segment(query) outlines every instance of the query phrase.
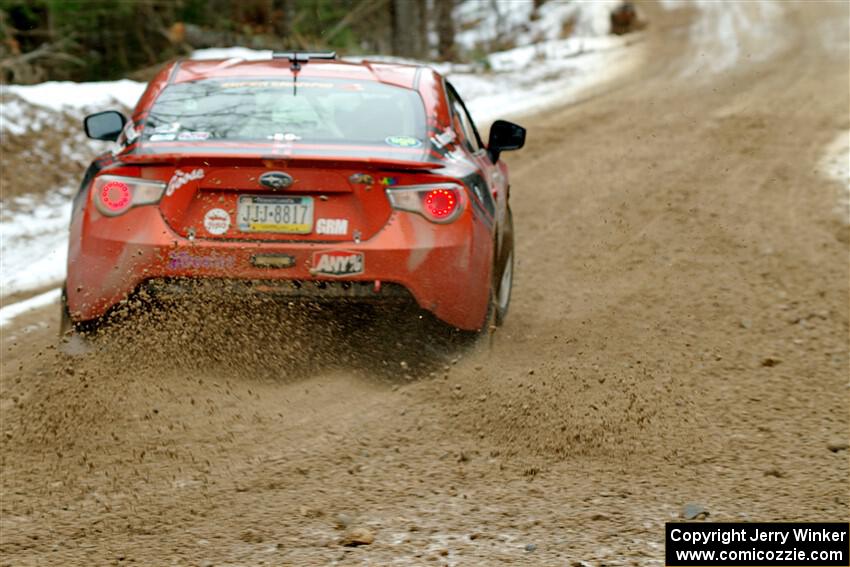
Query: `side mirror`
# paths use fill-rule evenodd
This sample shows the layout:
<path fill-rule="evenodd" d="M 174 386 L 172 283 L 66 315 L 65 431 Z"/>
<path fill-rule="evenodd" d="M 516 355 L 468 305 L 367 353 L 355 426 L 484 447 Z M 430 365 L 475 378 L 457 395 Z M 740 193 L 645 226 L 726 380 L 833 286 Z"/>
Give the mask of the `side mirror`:
<path fill-rule="evenodd" d="M 121 113 L 117 111 L 105 111 L 87 116 L 84 120 L 84 127 L 86 135 L 90 138 L 98 140 L 111 141 L 116 141 L 128 119 Z"/>
<path fill-rule="evenodd" d="M 488 150 L 491 160 L 495 163 L 499 158 L 501 152 L 504 151 L 516 150 L 522 148 L 525 142 L 526 133 L 526 129 L 516 124 L 503 120 L 497 120 L 491 126 L 489 135 Z"/>

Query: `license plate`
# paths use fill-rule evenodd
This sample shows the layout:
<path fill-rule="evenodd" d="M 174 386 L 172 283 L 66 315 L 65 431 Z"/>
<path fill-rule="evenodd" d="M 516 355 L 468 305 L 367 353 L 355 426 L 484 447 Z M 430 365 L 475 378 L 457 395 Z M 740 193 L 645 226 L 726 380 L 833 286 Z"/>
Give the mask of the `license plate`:
<path fill-rule="evenodd" d="M 237 224 L 240 231 L 245 232 L 265 232 L 299 234 L 307 234 L 311 232 L 313 227 L 313 199 L 309 197 L 291 197 L 240 196 L 238 202 Z"/>

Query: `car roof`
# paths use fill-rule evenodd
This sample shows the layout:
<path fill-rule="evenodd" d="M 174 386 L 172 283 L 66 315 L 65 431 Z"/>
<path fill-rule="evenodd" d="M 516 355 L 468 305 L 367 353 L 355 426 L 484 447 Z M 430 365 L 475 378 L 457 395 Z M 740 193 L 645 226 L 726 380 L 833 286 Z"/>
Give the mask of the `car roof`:
<path fill-rule="evenodd" d="M 415 88 L 422 66 L 398 63 L 365 61 L 357 62 L 343 61 L 335 60 L 312 60 L 300 63 L 300 68 L 297 73 L 298 78 L 336 78 L 360 81 L 374 81 L 412 89 Z M 273 58 L 258 60 L 247 60 L 240 58 L 211 60 L 184 60 L 177 63 L 169 82 L 176 83 L 218 78 L 245 77 L 259 77 L 269 79 L 293 77 L 292 63 L 286 58 Z"/>

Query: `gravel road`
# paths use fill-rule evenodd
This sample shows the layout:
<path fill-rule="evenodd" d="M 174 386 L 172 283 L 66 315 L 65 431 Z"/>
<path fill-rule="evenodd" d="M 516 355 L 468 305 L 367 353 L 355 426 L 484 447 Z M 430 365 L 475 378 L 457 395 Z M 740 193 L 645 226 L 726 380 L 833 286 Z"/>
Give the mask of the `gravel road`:
<path fill-rule="evenodd" d="M 2 565 L 583 565 L 662 565 L 664 523 L 699 505 L 712 521 L 845 520 L 850 517 L 848 441 L 848 228 L 834 213 L 838 186 L 814 171 L 825 146 L 850 125 L 848 50 L 824 38 L 848 36 L 848 3 L 782 3 L 772 33 L 741 33 L 736 64 L 719 72 L 709 64 L 723 45 L 700 41 L 690 28 L 696 19 L 719 16 L 645 5 L 650 25 L 640 46 L 643 64 L 574 105 L 527 118 L 529 145 L 510 156 L 518 253 L 513 306 L 506 327 L 468 351 L 437 344 L 414 321 L 400 330 L 392 317 L 335 323 L 346 311 L 260 317 L 248 310 L 192 309 L 180 314 L 155 314 L 113 334 L 106 351 L 70 360 L 55 352 L 56 308 L 26 315 L 4 330 L 0 406 L 2 412 L 0 558 Z"/>

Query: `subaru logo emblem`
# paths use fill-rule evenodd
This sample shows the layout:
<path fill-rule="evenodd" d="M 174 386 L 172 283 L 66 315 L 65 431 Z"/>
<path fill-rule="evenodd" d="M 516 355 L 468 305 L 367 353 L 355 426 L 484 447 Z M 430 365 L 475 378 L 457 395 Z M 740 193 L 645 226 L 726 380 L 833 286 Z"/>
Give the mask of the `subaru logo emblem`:
<path fill-rule="evenodd" d="M 260 184 L 273 190 L 278 190 L 287 188 L 293 184 L 293 177 L 284 172 L 277 171 L 265 172 L 260 176 L 259 181 Z"/>

